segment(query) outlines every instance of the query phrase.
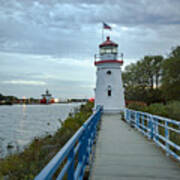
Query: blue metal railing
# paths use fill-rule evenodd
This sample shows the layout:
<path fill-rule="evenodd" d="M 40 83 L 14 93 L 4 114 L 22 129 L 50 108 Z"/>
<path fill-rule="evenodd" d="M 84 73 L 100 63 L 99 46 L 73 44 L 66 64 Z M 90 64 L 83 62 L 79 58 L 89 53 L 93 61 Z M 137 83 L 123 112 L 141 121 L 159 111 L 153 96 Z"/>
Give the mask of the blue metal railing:
<path fill-rule="evenodd" d="M 97 131 L 97 127 L 101 117 L 102 109 L 101 107 L 97 107 L 96 112 L 92 115 L 90 117 L 73 136 L 64 146 L 55 156 L 44 168 L 35 178 L 35 180 L 47 180 L 52 179 L 53 176 L 60 167 L 61 167 L 60 173 L 59 174 L 56 179 L 60 180 L 61 179 L 67 174 L 67 179 L 72 180 L 79 179 L 83 179 L 83 177 L 86 165 L 88 164 L 90 155 L 92 150 L 92 146 L 94 142 L 96 135 Z"/>
<path fill-rule="evenodd" d="M 137 111 L 128 109 L 125 109 L 125 120 L 132 126 L 136 128 L 140 131 L 146 136 L 150 139 L 153 139 L 156 143 L 158 145 L 163 149 L 165 150 L 167 155 L 171 155 L 180 162 L 180 142 L 179 144 L 180 138 L 180 122 L 163 117 L 162 117 L 144 112 Z"/>

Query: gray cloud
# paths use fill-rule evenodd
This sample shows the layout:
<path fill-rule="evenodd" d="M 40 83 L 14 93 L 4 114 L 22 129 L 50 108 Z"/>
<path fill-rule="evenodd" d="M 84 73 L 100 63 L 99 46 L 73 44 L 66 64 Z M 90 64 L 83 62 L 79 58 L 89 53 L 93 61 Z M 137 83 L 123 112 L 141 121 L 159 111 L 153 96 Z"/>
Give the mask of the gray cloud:
<path fill-rule="evenodd" d="M 26 1 L 22 0 L 18 1 L 11 0 L 9 1 L 1 0 L 1 13 L 0 24 L 1 22 L 0 32 L 1 36 L 0 41 L 0 47 L 1 51 L 40 54 L 55 54 L 61 57 L 67 57 L 67 55 L 84 57 L 88 54 L 89 55 L 88 49 L 92 47 L 93 51 L 98 39 L 99 34 L 97 32 L 100 27 L 100 24 L 103 20 L 121 27 L 123 26 L 150 29 L 157 33 L 161 26 L 170 25 L 180 25 L 180 10 L 179 12 L 180 2 L 175 0 L 173 1 L 168 0 L 150 1 L 149 0 L 143 1 L 138 0 L 124 1 L 111 0 L 107 1 L 59 1 L 44 1 L 38 0 Z M 141 37 L 141 34 L 136 34 L 136 38 Z M 93 36 L 93 41 L 90 41 Z"/>
<path fill-rule="evenodd" d="M 0 75 L 1 91 L 9 93 L 15 92 L 20 85 L 22 90 L 17 91 L 19 96 L 23 91 L 23 85 L 22 82 L 29 81 L 29 88 L 24 87 L 24 92 L 32 95 L 35 91 L 32 86 L 30 89 L 30 84 L 36 81 L 42 81 L 54 89 L 57 96 L 60 88 L 64 88 L 63 95 L 70 94 L 69 85 L 73 84 L 75 93 L 78 97 L 78 91 L 85 91 L 80 94 L 92 96 L 94 91 L 88 87 L 92 87 L 95 81 L 95 68 L 93 68 L 93 56 L 97 51 L 98 45 L 101 41 L 101 35 L 102 21 L 109 23 L 113 29 L 111 33 L 112 39 L 119 43 L 120 52 L 124 52 L 125 56 L 125 64 L 129 63 L 138 59 L 147 54 L 167 54 L 172 46 L 176 46 L 180 41 L 179 33 L 180 29 L 180 0 L 160 0 L 156 1 L 144 0 L 84 0 L 27 0 L 0 0 L 0 58 L 1 68 Z M 22 83 L 18 85 L 1 84 L 2 81 L 16 82 L 18 81 Z M 34 87 L 37 91 L 36 95 L 41 91 L 43 87 Z M 58 83 L 65 85 L 60 87 Z M 110 32 L 105 32 L 106 36 Z M 68 89 L 69 93 L 65 90 Z"/>

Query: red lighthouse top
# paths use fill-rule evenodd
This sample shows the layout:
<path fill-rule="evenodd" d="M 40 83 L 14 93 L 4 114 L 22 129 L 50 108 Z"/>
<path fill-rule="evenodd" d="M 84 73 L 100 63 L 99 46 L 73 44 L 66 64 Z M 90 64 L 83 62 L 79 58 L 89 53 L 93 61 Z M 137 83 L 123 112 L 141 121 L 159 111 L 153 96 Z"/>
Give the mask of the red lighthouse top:
<path fill-rule="evenodd" d="M 99 49 L 100 55 L 98 58 L 95 54 L 95 61 L 94 63 L 95 65 L 107 63 L 117 63 L 121 65 L 123 64 L 123 59 L 119 60 L 117 59 L 119 58 L 118 53 L 118 44 L 115 43 L 111 41 L 109 35 L 106 40 L 107 41 L 105 41 L 101 44 L 99 45 Z M 122 58 L 123 58 L 123 56 L 119 57 Z"/>
<path fill-rule="evenodd" d="M 99 45 L 100 49 L 102 47 L 108 46 L 112 46 L 117 47 L 119 45 L 110 40 L 110 39 L 109 35 L 106 40 L 107 41 L 105 41 L 101 44 Z"/>

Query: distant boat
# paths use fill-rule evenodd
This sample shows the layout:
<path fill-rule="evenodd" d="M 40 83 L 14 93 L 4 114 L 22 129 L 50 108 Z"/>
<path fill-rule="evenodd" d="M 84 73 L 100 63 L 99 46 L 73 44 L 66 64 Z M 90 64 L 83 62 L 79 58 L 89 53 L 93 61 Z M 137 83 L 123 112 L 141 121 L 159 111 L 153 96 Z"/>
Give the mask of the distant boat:
<path fill-rule="evenodd" d="M 50 104 L 55 102 L 53 97 L 52 96 L 49 92 L 50 91 L 46 90 L 45 94 L 42 94 L 42 99 L 40 101 L 41 104 Z"/>

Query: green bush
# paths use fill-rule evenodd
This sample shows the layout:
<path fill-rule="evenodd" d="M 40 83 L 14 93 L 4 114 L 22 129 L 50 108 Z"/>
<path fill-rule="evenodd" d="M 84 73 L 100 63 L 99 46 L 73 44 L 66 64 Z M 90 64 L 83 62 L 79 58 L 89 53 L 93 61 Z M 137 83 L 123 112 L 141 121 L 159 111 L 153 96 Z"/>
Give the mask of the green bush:
<path fill-rule="evenodd" d="M 167 105 L 167 110 L 169 113 L 168 112 L 169 118 L 174 119 L 180 121 L 180 101 L 174 101 L 168 104 Z"/>
<path fill-rule="evenodd" d="M 180 101 L 172 101 L 174 102 L 170 102 L 167 104 L 166 105 L 159 103 L 152 104 L 148 106 L 145 106 L 140 104 L 134 103 L 128 105 L 129 110 L 130 109 L 134 109 L 134 110 L 147 112 L 155 115 L 159 115 L 160 116 L 165 117 L 179 121 L 180 121 Z"/>

